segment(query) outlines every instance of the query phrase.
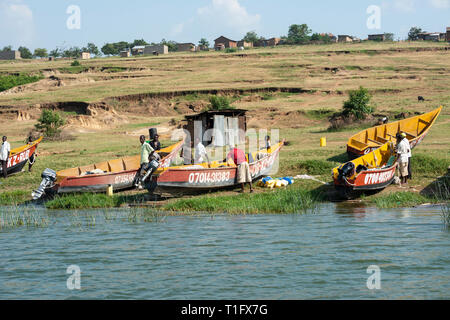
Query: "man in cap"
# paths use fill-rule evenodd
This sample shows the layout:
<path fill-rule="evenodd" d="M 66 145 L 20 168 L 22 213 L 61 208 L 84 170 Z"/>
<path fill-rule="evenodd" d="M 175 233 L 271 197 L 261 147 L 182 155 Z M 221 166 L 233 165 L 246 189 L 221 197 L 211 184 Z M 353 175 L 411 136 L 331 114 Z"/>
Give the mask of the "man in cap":
<path fill-rule="evenodd" d="M 400 176 L 401 180 L 401 184 L 407 184 L 407 182 L 409 174 L 408 170 L 409 158 L 410 153 L 411 155 L 411 150 L 410 145 L 405 133 L 398 133 L 396 137 L 397 139 L 397 156 L 399 167 Z"/>

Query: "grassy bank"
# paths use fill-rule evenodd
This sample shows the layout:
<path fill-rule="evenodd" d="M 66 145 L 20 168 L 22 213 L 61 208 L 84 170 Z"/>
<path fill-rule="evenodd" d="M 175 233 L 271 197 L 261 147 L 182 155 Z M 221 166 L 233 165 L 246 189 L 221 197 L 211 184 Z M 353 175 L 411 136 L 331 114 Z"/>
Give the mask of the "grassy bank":
<path fill-rule="evenodd" d="M 42 75 L 32 75 L 20 74 L 18 75 L 12 75 L 0 76 L 0 92 L 5 91 L 14 87 L 30 83 L 36 82 L 44 78 L 43 77 Z"/>
<path fill-rule="evenodd" d="M 134 204 L 142 202 L 143 195 L 115 195 L 111 197 L 105 194 L 85 193 L 83 194 L 69 194 L 58 196 L 51 200 L 46 202 L 45 205 L 47 209 L 87 209 L 110 208 L 119 207 L 123 204 Z"/>
<path fill-rule="evenodd" d="M 30 200 L 31 198 L 31 191 L 20 190 L 16 190 L 14 191 L 4 192 L 0 192 L 0 206 L 5 206 L 22 204 Z"/>
<path fill-rule="evenodd" d="M 317 206 L 324 198 L 320 192 L 308 190 L 304 190 L 297 187 L 287 187 L 289 188 L 254 194 L 245 194 L 221 196 L 203 196 L 195 198 L 178 200 L 163 207 L 163 210 L 178 212 L 201 212 L 218 213 L 241 214 L 283 213 L 304 213 L 316 209 Z"/>
<path fill-rule="evenodd" d="M 372 204 L 381 209 L 393 208 L 412 207 L 428 203 L 435 203 L 439 202 L 439 198 L 424 196 L 420 194 L 413 192 L 406 191 L 408 192 L 395 192 L 380 196 L 375 197 L 369 200 L 369 204 Z"/>

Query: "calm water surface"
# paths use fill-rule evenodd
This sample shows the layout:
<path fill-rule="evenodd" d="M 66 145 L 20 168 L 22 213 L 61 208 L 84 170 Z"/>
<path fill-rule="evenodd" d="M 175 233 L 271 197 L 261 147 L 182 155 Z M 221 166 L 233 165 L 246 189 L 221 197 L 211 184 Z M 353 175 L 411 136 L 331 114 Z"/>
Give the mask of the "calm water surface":
<path fill-rule="evenodd" d="M 322 207 L 317 213 L 304 215 L 192 216 L 153 216 L 136 222 L 131 211 L 50 212 L 39 208 L 39 215 L 46 217 L 49 224 L 46 228 L 23 227 L 0 230 L 0 299 L 325 299 L 450 299 L 450 231 L 443 228 L 440 207 L 425 207 L 412 209 L 380 210 L 369 208 L 354 208 L 330 204 Z M 81 290 L 68 291 L 66 270 L 69 265 L 78 265 L 81 270 Z M 381 269 L 381 289 L 372 291 L 367 288 L 367 267 L 377 264 Z"/>

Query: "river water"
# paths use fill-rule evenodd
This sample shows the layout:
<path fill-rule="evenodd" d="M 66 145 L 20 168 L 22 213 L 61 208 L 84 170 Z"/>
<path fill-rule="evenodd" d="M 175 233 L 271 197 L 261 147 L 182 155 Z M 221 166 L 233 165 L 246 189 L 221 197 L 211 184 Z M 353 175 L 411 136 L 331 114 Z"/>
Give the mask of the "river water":
<path fill-rule="evenodd" d="M 125 210 L 64 212 L 35 209 L 47 222 L 48 226 L 7 228 L 0 229 L 0 299 L 450 299 L 450 231 L 443 226 L 440 207 L 423 207 L 411 209 L 382 210 L 330 204 L 322 206 L 316 213 L 300 215 L 227 215 L 165 216 L 161 214 L 147 214 L 141 217 L 138 211 Z M 381 288 L 369 290 L 367 284 L 369 277 L 377 275 Z M 80 275 L 67 273 L 67 268 L 72 265 L 79 267 Z M 380 273 L 368 273 L 368 266 L 379 266 Z M 80 279 L 80 290 L 74 289 L 75 279 Z"/>

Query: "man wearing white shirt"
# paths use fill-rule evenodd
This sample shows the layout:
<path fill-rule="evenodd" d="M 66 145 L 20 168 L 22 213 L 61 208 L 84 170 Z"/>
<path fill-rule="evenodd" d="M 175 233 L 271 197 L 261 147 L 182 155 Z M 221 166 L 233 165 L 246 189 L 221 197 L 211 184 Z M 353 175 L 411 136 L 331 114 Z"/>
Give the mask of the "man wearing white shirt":
<path fill-rule="evenodd" d="M 197 137 L 195 140 L 195 152 L 194 163 L 196 164 L 200 164 L 205 162 L 205 158 L 209 164 L 210 162 L 209 157 L 208 157 L 206 148 L 205 147 L 200 141 L 201 140 Z"/>
<path fill-rule="evenodd" d="M 399 167 L 400 174 L 401 180 L 401 184 L 407 184 L 408 175 L 409 175 L 408 171 L 409 155 L 411 152 L 409 141 L 406 139 L 406 135 L 405 133 L 397 134 L 397 151 Z"/>
<path fill-rule="evenodd" d="M 10 152 L 10 145 L 7 141 L 7 137 L 5 136 L 3 136 L 2 140 L 2 144 L 0 148 L 0 162 L 2 170 L 3 177 L 6 179 L 7 177 L 7 164 Z"/>

